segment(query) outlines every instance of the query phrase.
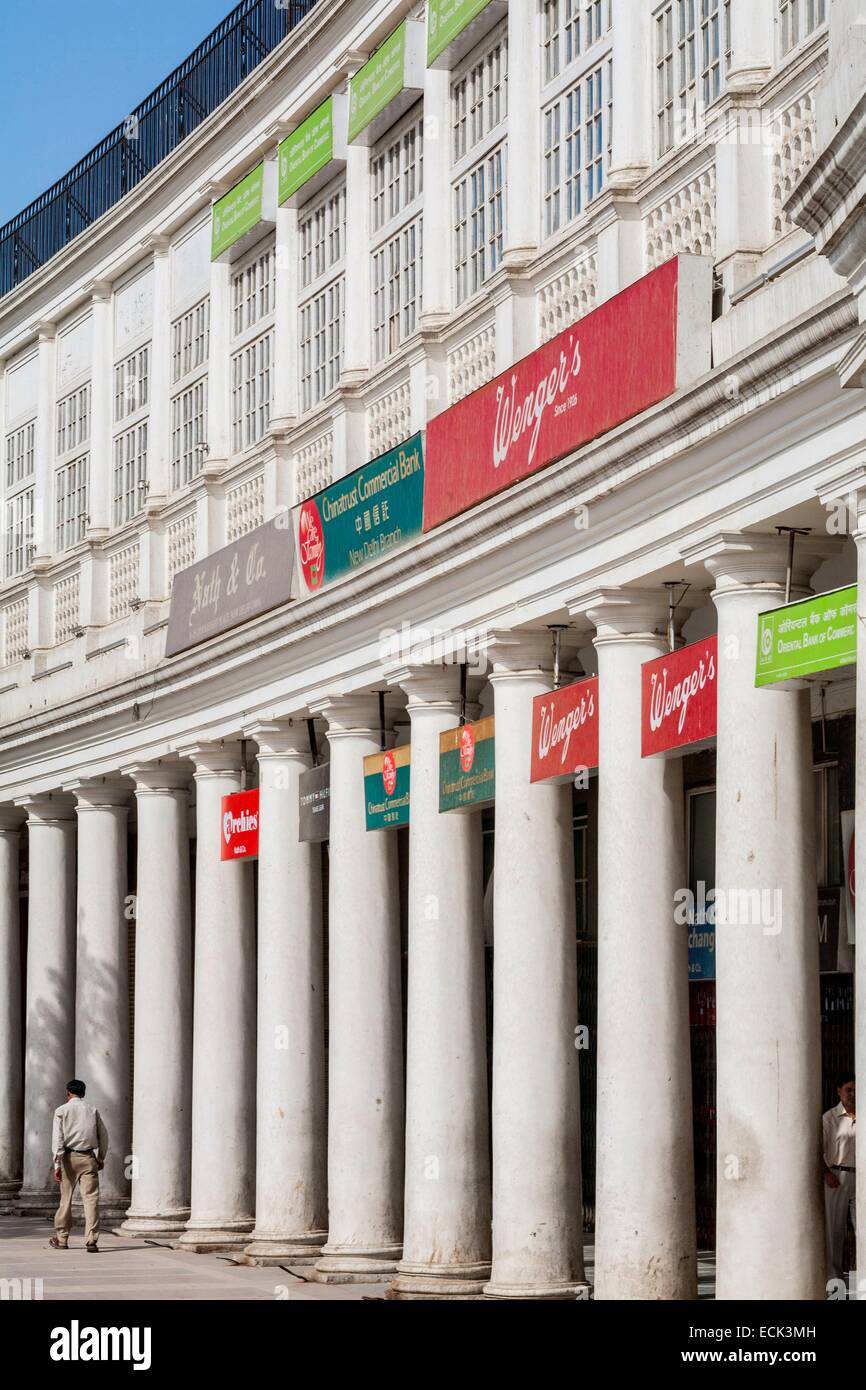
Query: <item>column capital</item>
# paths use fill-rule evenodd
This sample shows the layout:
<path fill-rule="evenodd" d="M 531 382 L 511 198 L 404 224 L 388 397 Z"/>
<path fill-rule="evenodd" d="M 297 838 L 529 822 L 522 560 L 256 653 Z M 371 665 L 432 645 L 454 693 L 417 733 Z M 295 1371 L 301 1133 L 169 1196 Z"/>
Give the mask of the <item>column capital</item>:
<path fill-rule="evenodd" d="M 143 762 L 131 764 L 122 769 L 123 774 L 133 780 L 135 796 L 179 791 L 188 791 L 193 777 L 193 769 L 190 763 L 179 760 L 159 759 L 152 762 Z"/>
<path fill-rule="evenodd" d="M 379 729 L 378 697 L 376 693 L 353 693 L 330 696 L 318 701 L 311 702 L 309 706 L 312 716 L 320 715 L 328 724 L 327 736 L 330 741 L 336 737 L 366 735 L 378 736 Z M 386 711 L 386 729 L 393 723 L 393 717 Z"/>
<path fill-rule="evenodd" d="M 189 760 L 194 766 L 194 780 L 205 777 L 240 773 L 243 765 L 241 745 L 238 739 L 227 740 L 203 741 L 178 747 L 176 751 L 179 757 Z"/>
<path fill-rule="evenodd" d="M 666 593 L 660 588 L 613 586 L 598 588 L 567 600 L 568 611 L 574 616 L 586 616 L 596 629 L 595 642 L 627 637 L 649 639 L 663 637 L 667 629 L 668 605 Z"/>
<path fill-rule="evenodd" d="M 785 588 L 788 559 L 788 540 L 786 535 L 763 532 L 721 532 L 683 550 L 682 557 L 688 564 L 703 563 L 716 582 L 716 594 L 744 588 Z M 792 588 L 808 593 L 811 578 L 825 560 L 840 552 L 845 538 L 839 537 L 805 535 L 796 537 L 792 575 Z"/>
<path fill-rule="evenodd" d="M 548 630 L 532 630 L 494 629 L 489 632 L 484 652 L 492 668 L 489 677 L 490 681 L 521 676 L 553 676 L 553 638 Z"/>
<path fill-rule="evenodd" d="M 432 706 L 458 706 L 460 696 L 460 666 L 453 664 L 449 665 L 408 661 L 386 669 L 385 677 L 389 684 L 400 689 L 408 696 L 408 712 Z"/>
<path fill-rule="evenodd" d="M 25 818 L 24 810 L 14 805 L 0 806 L 0 834 L 7 833 L 7 834 L 18 833 L 24 824 Z"/>
<path fill-rule="evenodd" d="M 73 823 L 75 816 L 75 806 L 73 796 L 60 792 L 53 791 L 40 794 L 15 798 L 15 805 L 23 809 L 27 815 L 28 824 L 51 824 L 61 822 Z"/>
<path fill-rule="evenodd" d="M 63 790 L 75 796 L 77 812 L 110 809 L 118 809 L 127 810 L 133 789 L 130 779 L 112 775 L 108 776 L 76 779 L 63 784 Z"/>
<path fill-rule="evenodd" d="M 280 757 L 298 759 L 307 764 L 312 763 L 309 735 L 305 717 L 299 716 L 279 719 L 257 721 L 244 729 L 245 736 L 255 741 L 259 750 L 257 755 L 259 760 Z"/>

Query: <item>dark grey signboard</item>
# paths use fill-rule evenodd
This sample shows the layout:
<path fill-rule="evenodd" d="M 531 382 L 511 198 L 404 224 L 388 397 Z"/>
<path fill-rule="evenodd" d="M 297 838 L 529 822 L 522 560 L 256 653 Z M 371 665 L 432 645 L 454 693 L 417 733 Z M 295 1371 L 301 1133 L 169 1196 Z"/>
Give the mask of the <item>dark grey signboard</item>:
<path fill-rule="evenodd" d="M 287 512 L 249 532 L 235 542 L 176 574 L 173 581 L 165 654 L 171 656 L 230 629 L 291 599 L 294 574 L 294 548 L 290 514 Z"/>
<path fill-rule="evenodd" d="M 329 839 L 330 798 L 330 763 L 322 763 L 302 773 L 299 780 L 299 842 L 322 842 Z"/>

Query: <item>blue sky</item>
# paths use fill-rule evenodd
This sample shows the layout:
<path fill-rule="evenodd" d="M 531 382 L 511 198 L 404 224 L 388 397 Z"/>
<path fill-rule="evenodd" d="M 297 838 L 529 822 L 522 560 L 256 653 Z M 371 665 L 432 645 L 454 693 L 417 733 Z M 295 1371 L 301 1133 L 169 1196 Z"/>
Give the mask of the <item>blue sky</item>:
<path fill-rule="evenodd" d="M 7 221 L 61 176 L 130 112 L 234 7 L 234 0 L 0 0 L 0 225 Z"/>

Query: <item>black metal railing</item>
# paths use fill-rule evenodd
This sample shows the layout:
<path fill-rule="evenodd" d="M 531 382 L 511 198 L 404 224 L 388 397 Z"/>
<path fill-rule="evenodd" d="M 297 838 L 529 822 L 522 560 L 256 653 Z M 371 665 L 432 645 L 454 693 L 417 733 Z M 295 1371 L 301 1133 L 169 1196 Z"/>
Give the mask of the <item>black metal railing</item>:
<path fill-rule="evenodd" d="M 312 9 L 319 0 L 242 0 L 197 49 L 82 160 L 0 230 L 0 296 L 7 294 L 118 202 L 209 116 Z"/>

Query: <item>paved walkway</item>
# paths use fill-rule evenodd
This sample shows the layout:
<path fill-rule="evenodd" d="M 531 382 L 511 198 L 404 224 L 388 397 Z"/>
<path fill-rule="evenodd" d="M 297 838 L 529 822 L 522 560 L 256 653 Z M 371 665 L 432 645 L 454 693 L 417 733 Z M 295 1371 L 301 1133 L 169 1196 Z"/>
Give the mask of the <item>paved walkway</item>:
<path fill-rule="evenodd" d="M 255 1301 L 358 1300 L 384 1297 L 384 1285 L 331 1286 L 305 1282 L 310 1269 L 297 1268 L 291 1273 L 279 1267 L 255 1267 L 233 1264 L 230 1256 L 188 1254 L 155 1243 L 103 1233 L 100 1238 L 100 1252 L 96 1257 L 85 1252 L 82 1231 L 74 1229 L 68 1251 L 55 1251 L 47 1244 L 54 1228 L 41 1218 L 1 1217 L 0 1222 L 0 1280 L 42 1280 L 41 1296 L 45 1301 L 158 1300 L 250 1300 Z"/>
<path fill-rule="evenodd" d="M 0 1280 L 42 1280 L 41 1296 L 45 1301 L 158 1300 L 300 1301 L 384 1299 L 385 1285 L 379 1284 L 345 1286 L 323 1285 L 309 1281 L 310 1268 L 252 1267 L 233 1263 L 230 1256 L 189 1254 L 158 1243 L 104 1233 L 100 1238 L 100 1252 L 96 1257 L 85 1253 L 82 1230 L 75 1228 L 68 1252 L 55 1251 L 47 1245 L 54 1228 L 46 1219 L 0 1216 Z M 699 1257 L 700 1298 L 711 1298 L 714 1284 L 714 1262 L 712 1256 Z M 587 1278 L 593 1279 L 593 1247 L 586 1246 Z M 10 1297 L 2 1286 L 0 1297 Z"/>

